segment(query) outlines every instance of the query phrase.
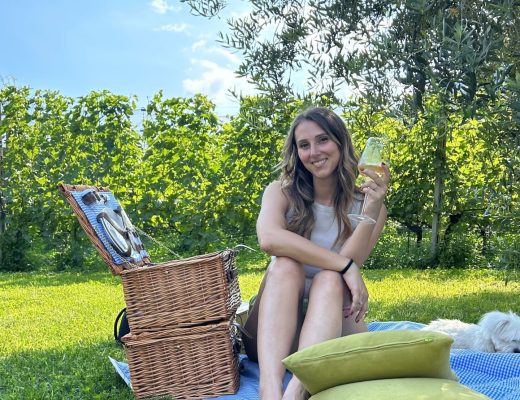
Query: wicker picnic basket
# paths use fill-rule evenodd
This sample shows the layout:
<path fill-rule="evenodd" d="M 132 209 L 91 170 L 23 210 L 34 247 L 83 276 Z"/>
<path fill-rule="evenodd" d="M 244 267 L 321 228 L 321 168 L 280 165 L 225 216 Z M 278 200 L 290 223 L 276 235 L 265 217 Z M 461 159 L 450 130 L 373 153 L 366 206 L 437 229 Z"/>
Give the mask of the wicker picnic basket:
<path fill-rule="evenodd" d="M 180 326 L 184 327 L 222 320 L 229 320 L 235 313 L 241 302 L 235 259 L 235 251 L 230 249 L 215 253 L 200 255 L 184 259 L 157 263 L 153 263 L 143 247 L 140 251 L 139 258 L 124 257 L 114 252 L 110 243 L 104 235 L 103 227 L 96 220 L 96 215 L 108 205 L 114 208 L 120 207 L 110 191 L 104 187 L 61 184 L 59 188 L 69 202 L 81 225 L 90 239 L 113 274 L 120 275 L 122 279 L 128 319 L 131 332 L 136 333 L 162 330 Z M 80 200 L 92 191 L 107 198 L 106 204 L 87 206 Z"/>
<path fill-rule="evenodd" d="M 105 187 L 61 184 L 59 188 L 71 205 L 81 225 L 113 274 L 121 276 L 126 306 L 126 310 L 131 333 L 123 337 L 134 393 L 138 399 L 152 396 L 171 395 L 178 399 L 199 399 L 235 393 L 239 385 L 237 336 L 235 327 L 232 321 L 241 302 L 234 250 L 228 250 L 172 261 L 153 263 L 138 236 L 136 230 L 111 192 Z"/>
<path fill-rule="evenodd" d="M 126 270 L 121 273 L 125 300 L 127 305 L 127 315 L 131 332 L 157 331 L 179 326 L 186 327 L 221 320 L 228 320 L 233 316 L 240 305 L 241 299 L 235 261 L 235 253 L 232 249 L 225 251 L 197 256 L 185 259 L 166 262 L 144 266 L 138 269 Z"/>
<path fill-rule="evenodd" d="M 131 333 L 123 337 L 129 365 L 133 391 L 138 399 L 154 396 L 171 395 L 176 399 L 202 399 L 235 393 L 239 388 L 238 356 L 236 328 L 230 321 L 224 321 L 214 324 L 208 324 L 186 328 L 176 328 L 159 332 L 150 332 L 138 334 Z"/>

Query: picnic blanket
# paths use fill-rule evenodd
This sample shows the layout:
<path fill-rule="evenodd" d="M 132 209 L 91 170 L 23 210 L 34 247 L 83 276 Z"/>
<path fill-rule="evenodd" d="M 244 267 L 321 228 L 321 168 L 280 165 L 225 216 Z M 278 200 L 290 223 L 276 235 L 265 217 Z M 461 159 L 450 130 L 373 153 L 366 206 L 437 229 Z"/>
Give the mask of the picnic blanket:
<path fill-rule="evenodd" d="M 459 378 L 460 383 L 467 386 L 476 391 L 484 394 L 494 400 L 520 400 L 520 354 L 486 353 L 472 350 L 452 349 L 450 355 L 450 365 Z M 249 360 L 246 356 L 241 356 L 240 371 L 240 388 L 236 394 L 218 397 L 214 399 L 231 400 L 258 400 L 259 373 L 258 364 Z M 398 321 L 394 322 L 373 322 L 368 324 L 369 331 L 395 330 L 411 329 L 416 330 L 424 326 L 423 324 L 407 321 Z M 114 366 L 123 379 L 130 385 L 130 377 L 127 364 L 110 359 Z M 285 386 L 288 382 L 291 376 L 288 372 L 285 377 Z"/>

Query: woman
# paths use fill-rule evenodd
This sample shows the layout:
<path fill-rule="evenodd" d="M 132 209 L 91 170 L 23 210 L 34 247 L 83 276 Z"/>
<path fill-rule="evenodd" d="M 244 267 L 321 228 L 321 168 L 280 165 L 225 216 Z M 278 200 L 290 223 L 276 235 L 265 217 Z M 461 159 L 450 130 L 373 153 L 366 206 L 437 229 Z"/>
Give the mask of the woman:
<path fill-rule="evenodd" d="M 357 161 L 350 137 L 341 118 L 328 109 L 318 107 L 309 109 L 297 116 L 290 129 L 284 146 L 280 180 L 270 184 L 263 194 L 261 210 L 257 222 L 257 234 L 260 246 L 264 251 L 273 256 L 245 327 L 252 337 L 244 340 L 249 359 L 258 359 L 260 370 L 260 396 L 262 400 L 281 399 L 285 369 L 281 360 L 295 350 L 344 335 L 368 331 L 363 319 L 368 309 L 368 292 L 359 269 L 370 254 L 382 231 L 386 218 L 386 210 L 383 203 L 390 177 L 388 167 L 383 164 L 383 177 L 369 170 L 360 171 L 372 180 L 361 185 L 362 194 L 354 187 L 357 174 Z M 367 196 L 364 213 L 376 220 L 375 224 L 360 223 L 357 227 L 352 226 L 348 218 L 350 212 L 360 212 L 364 192 Z M 297 378 L 293 376 L 283 395 L 283 399 L 304 399 L 307 394 Z M 307 311 L 303 317 L 302 301 L 308 299 Z"/>

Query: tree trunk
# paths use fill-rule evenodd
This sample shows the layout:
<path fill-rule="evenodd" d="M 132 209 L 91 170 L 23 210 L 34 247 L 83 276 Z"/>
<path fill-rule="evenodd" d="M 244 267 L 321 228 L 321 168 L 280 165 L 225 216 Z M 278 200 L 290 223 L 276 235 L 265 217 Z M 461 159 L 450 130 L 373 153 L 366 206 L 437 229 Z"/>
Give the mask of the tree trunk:
<path fill-rule="evenodd" d="M 416 238 L 416 244 L 419 245 L 421 244 L 423 237 L 423 230 L 421 226 L 419 225 L 413 225 L 408 224 L 404 225 L 408 228 L 409 232 L 411 232 L 415 234 Z"/>
<path fill-rule="evenodd" d="M 488 226 L 479 226 L 479 231 L 482 238 L 482 245 L 481 254 L 485 256 L 489 253 L 489 241 L 491 232 L 490 231 Z"/>
<path fill-rule="evenodd" d="M 437 139 L 437 143 L 434 162 L 435 168 L 434 198 L 434 202 L 432 220 L 432 225 L 431 246 L 430 257 L 433 264 L 437 261 L 438 252 L 439 234 L 442 210 L 442 199 L 444 187 L 444 180 L 446 165 L 446 142 L 447 136 L 446 129 L 443 129 Z"/>

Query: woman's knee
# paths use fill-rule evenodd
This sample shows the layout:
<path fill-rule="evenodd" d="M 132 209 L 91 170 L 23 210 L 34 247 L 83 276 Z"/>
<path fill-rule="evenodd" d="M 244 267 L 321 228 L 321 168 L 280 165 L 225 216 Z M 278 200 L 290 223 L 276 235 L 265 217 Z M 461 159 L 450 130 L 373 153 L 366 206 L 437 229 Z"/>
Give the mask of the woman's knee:
<path fill-rule="evenodd" d="M 269 269 L 268 278 L 288 280 L 292 282 L 299 282 L 303 283 L 305 279 L 305 274 L 303 266 L 298 262 L 291 258 L 287 257 L 276 257 Z"/>
<path fill-rule="evenodd" d="M 334 296 L 344 296 L 345 284 L 341 276 L 338 272 L 329 270 L 322 270 L 315 275 L 312 282 L 311 290 L 314 291 L 320 290 L 319 291 L 324 294 L 329 293 Z"/>

